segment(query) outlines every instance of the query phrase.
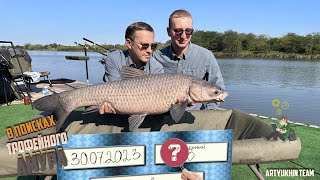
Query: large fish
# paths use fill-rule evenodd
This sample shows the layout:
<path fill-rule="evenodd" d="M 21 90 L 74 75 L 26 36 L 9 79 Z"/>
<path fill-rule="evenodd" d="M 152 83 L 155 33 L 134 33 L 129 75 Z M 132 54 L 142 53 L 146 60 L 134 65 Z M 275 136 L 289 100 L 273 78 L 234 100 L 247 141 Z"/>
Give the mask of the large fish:
<path fill-rule="evenodd" d="M 178 122 L 183 115 L 190 99 L 195 102 L 222 102 L 228 94 L 225 90 L 218 86 L 212 85 L 205 81 L 192 76 L 180 74 L 150 74 L 146 75 L 143 71 L 132 68 L 123 67 L 121 73 L 122 80 L 113 82 L 94 85 L 89 86 L 43 97 L 37 100 L 33 104 L 37 110 L 53 112 L 57 118 L 57 128 L 59 129 L 69 114 L 77 108 L 87 106 L 101 106 L 105 102 L 109 102 L 118 114 L 126 114 L 131 115 L 128 120 L 129 122 L 129 130 L 134 131 L 141 125 L 146 115 L 155 114 L 161 114 L 169 111 L 174 121 Z M 186 97 L 185 101 L 175 105 L 176 100 L 182 97 Z"/>

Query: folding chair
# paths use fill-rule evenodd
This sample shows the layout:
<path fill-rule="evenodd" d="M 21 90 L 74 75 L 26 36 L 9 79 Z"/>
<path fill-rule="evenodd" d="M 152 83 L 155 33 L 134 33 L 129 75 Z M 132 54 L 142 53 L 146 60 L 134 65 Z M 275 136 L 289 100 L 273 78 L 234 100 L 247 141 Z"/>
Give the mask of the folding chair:
<path fill-rule="evenodd" d="M 25 79 L 27 83 L 27 86 L 30 90 L 30 85 L 33 83 L 35 83 L 30 75 L 24 73 L 28 72 L 32 72 L 32 67 L 31 62 L 32 60 L 27 51 L 19 49 L 16 49 L 16 53 L 15 55 L 12 49 L 8 49 L 9 52 L 11 57 L 11 62 L 15 67 L 19 67 L 19 61 L 22 68 L 22 73 L 23 75 L 21 75 L 20 69 L 16 68 L 12 69 L 9 70 L 14 79 L 19 81 L 19 80 L 23 79 L 22 76 L 24 76 Z M 52 87 L 51 80 L 50 82 L 49 76 L 50 72 L 46 72 L 38 72 L 40 73 L 40 77 L 44 78 L 44 80 L 47 78 L 50 87 Z"/>
<path fill-rule="evenodd" d="M 5 101 L 9 106 L 9 101 L 11 101 L 13 97 L 13 95 L 15 95 L 17 99 L 21 100 L 23 97 L 21 93 L 23 93 L 22 92 L 17 84 L 14 83 L 13 78 L 9 70 L 15 68 L 13 64 L 10 61 L 10 52 L 5 49 L 1 49 L 0 52 L 0 61 L 1 79 L 0 77 L 1 85 L 1 97 L 3 97 L 4 95 Z"/>
<path fill-rule="evenodd" d="M 31 62 L 32 60 L 28 53 L 25 50 L 9 48 L 10 49 L 0 49 L 0 56 L 4 59 L 5 59 L 10 63 L 11 67 L 6 69 L 5 71 L 6 71 L 10 74 L 11 84 L 11 88 L 16 97 L 20 100 L 25 96 L 20 88 L 18 84 L 18 82 L 22 82 L 23 83 L 29 97 L 31 98 L 29 91 L 30 89 L 31 84 L 33 84 L 32 77 L 24 73 L 28 72 L 32 72 L 32 67 Z M 40 72 L 40 77 L 47 78 L 49 83 L 49 86 L 52 87 L 51 80 L 50 82 L 49 76 L 50 72 Z M 13 46 L 12 42 L 2 41 L 0 41 L 2 43 L 11 43 L 13 48 Z M 32 100 L 31 103 L 32 105 Z"/>

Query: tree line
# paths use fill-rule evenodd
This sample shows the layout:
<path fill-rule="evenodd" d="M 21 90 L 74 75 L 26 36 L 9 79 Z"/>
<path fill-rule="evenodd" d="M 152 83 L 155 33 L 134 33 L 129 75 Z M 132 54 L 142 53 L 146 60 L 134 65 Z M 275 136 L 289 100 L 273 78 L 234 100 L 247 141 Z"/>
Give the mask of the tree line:
<path fill-rule="evenodd" d="M 221 56 L 242 57 L 260 57 L 260 56 L 264 57 L 285 58 L 297 58 L 316 59 L 320 59 L 320 33 L 312 33 L 305 36 L 298 35 L 294 33 L 288 33 L 281 37 L 270 37 L 266 35 L 256 35 L 252 33 L 244 34 L 246 33 L 239 33 L 231 30 L 221 33 L 214 31 L 196 31 L 192 38 L 192 42 L 199 45 L 204 47 L 216 53 Z"/>
<path fill-rule="evenodd" d="M 192 40 L 193 43 L 211 50 L 217 57 L 240 57 L 276 58 L 308 59 L 316 59 L 320 60 L 320 33 L 311 33 L 304 36 L 298 35 L 294 33 L 288 33 L 281 37 L 271 37 L 267 35 L 258 35 L 251 33 L 240 33 L 230 30 L 224 32 L 208 31 L 196 30 L 193 35 Z M 64 51 L 83 51 L 83 47 L 74 45 L 74 46 L 61 45 L 56 43 L 44 45 L 27 43 L 27 44 L 20 46 L 18 45 L 15 47 L 27 50 L 41 50 Z M 96 51 L 105 52 L 106 50 L 123 49 L 127 47 L 123 44 L 101 44 L 105 49 L 94 45 L 86 44 L 89 47 L 89 51 Z M 170 43 L 170 41 L 163 43 L 158 43 L 158 50 Z"/>

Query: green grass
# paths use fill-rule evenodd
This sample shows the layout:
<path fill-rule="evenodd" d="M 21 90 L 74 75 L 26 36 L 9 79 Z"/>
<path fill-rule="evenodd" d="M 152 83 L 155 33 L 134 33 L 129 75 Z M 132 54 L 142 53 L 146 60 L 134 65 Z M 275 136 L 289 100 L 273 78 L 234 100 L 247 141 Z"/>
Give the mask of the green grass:
<path fill-rule="evenodd" d="M 31 105 L 18 104 L 16 105 L 4 106 L 0 106 L 0 137 L 6 135 L 5 130 L 6 128 L 14 125 L 19 124 L 27 120 L 30 120 L 36 116 L 39 112 L 38 110 L 32 109 Z"/>
<path fill-rule="evenodd" d="M 290 162 L 283 162 L 267 164 L 261 164 L 261 169 L 264 176 L 267 169 L 270 168 L 299 168 L 299 169 L 304 167 L 309 168 L 314 168 L 316 173 L 320 173 L 320 150 L 319 145 L 320 133 L 320 129 L 312 128 L 304 126 L 297 126 L 293 125 L 297 136 L 300 138 L 302 145 L 302 150 L 298 159 L 294 163 Z M 3 106 L 0 107 L 0 137 L 6 135 L 5 128 L 18 124 L 27 120 L 31 120 L 36 115 L 40 112 L 32 109 L 30 105 L 26 106 L 22 104 L 17 105 Z M 233 165 L 232 172 L 232 179 L 256 179 L 256 178 L 247 165 Z M 268 179 L 320 179 L 320 175 L 317 174 L 313 177 L 293 177 L 289 178 L 283 177 L 264 177 Z M 30 176 L 26 177 L 18 177 L 2 178 L 2 180 L 13 180 L 17 179 L 22 180 L 30 180 L 35 179 L 34 176 Z M 262 120 L 269 123 L 276 121 L 263 119 Z"/>

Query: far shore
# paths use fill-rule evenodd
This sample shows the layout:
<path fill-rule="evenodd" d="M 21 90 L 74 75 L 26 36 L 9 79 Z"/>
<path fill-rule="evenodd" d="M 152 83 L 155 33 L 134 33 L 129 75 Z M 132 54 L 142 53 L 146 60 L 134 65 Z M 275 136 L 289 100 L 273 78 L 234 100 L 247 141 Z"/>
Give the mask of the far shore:
<path fill-rule="evenodd" d="M 216 58 L 224 59 L 231 58 L 253 59 L 277 59 L 296 60 L 312 60 L 319 61 L 320 59 L 320 54 L 316 55 L 306 55 L 302 54 L 286 53 L 275 52 L 265 53 L 258 53 L 246 52 L 234 54 L 230 53 L 217 52 L 213 52 Z"/>
<path fill-rule="evenodd" d="M 229 53 L 220 51 L 218 52 L 212 51 L 215 57 L 221 59 L 233 59 L 237 58 L 246 59 L 275 59 L 296 60 L 306 60 L 319 61 L 320 59 L 320 54 L 308 54 L 288 53 L 280 52 L 276 51 L 266 52 L 261 52 L 259 53 L 251 51 L 243 51 L 236 53 Z M 62 46 L 58 48 L 40 49 L 26 48 L 22 46 L 16 46 L 17 49 L 23 49 L 29 51 L 55 51 L 60 52 L 58 51 L 75 52 L 84 52 L 83 48 L 81 48 L 77 46 Z M 109 47 L 105 49 L 97 48 L 95 49 L 90 47 L 87 51 L 88 52 L 103 52 L 103 53 L 112 51 L 116 49 L 125 49 L 125 45 L 121 45 L 117 46 Z M 165 47 L 165 44 L 161 44 L 157 49 L 161 49 L 161 48 Z M 0 46 L 0 48 L 8 48 L 10 47 Z"/>

